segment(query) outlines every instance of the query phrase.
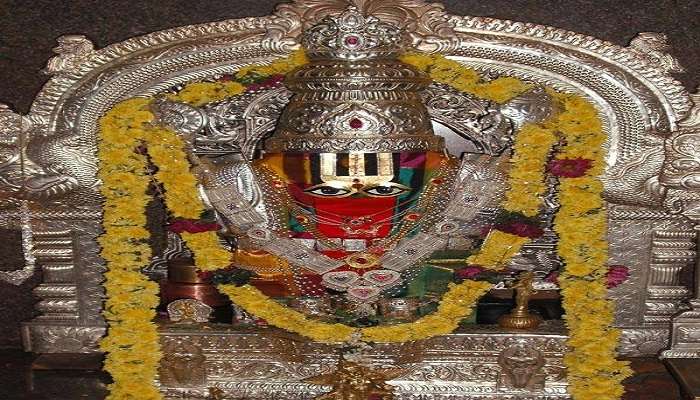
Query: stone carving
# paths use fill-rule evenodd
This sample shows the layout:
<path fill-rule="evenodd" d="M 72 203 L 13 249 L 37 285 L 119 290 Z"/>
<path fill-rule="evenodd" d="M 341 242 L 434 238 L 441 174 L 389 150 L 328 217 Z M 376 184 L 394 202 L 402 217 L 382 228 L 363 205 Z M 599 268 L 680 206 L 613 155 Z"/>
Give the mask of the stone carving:
<path fill-rule="evenodd" d="M 696 327 L 678 327 L 678 340 L 683 341 L 687 343 L 700 342 L 700 328 Z"/>
<path fill-rule="evenodd" d="M 609 168 L 603 179 L 605 186 L 605 197 L 608 201 L 619 204 L 640 205 L 657 208 L 661 208 L 666 191 L 666 187 L 659 182 L 659 175 L 664 161 L 663 138 L 655 133 L 646 137 L 642 142 L 639 150 L 619 159 L 617 164 Z"/>
<path fill-rule="evenodd" d="M 455 132 L 469 141 L 474 147 L 471 151 L 495 155 L 501 153 L 512 141 L 513 123 L 504 115 L 509 114 L 516 118 L 525 118 L 523 114 L 515 110 L 515 106 L 511 109 L 507 107 L 497 108 L 493 103 L 464 94 L 446 85 L 434 84 L 422 92 L 422 97 L 432 119 L 449 127 Z M 451 141 L 447 140 L 448 146 Z M 454 152 L 458 154 L 462 152 Z"/>
<path fill-rule="evenodd" d="M 331 386 L 331 391 L 316 399 L 321 400 L 363 400 L 373 398 L 385 399 L 389 400 L 393 398 L 392 392 L 394 388 L 387 381 L 402 374 L 403 370 L 398 368 L 392 369 L 381 369 L 371 368 L 361 364 L 348 361 L 344 359 L 339 359 L 336 370 L 331 373 L 324 374 L 304 379 L 304 382 L 312 383 L 320 385 Z"/>
<path fill-rule="evenodd" d="M 288 103 L 292 93 L 284 87 L 273 89 L 263 89 L 252 91 L 217 104 L 204 106 L 210 121 L 206 129 L 206 135 L 197 136 L 195 146 L 195 152 L 199 154 L 217 154 L 239 152 L 248 159 L 252 158 L 262 137 L 275 129 L 275 125 L 284 107 Z"/>
<path fill-rule="evenodd" d="M 22 324 L 23 341 L 26 350 L 43 353 L 68 352 L 63 347 L 72 349 L 76 352 L 98 352 L 97 341 L 105 332 L 101 311 L 103 300 L 102 275 L 104 268 L 98 255 L 98 248 L 95 240 L 100 227 L 97 217 L 90 212 L 76 212 L 70 213 L 51 211 L 37 211 L 32 213 L 33 221 L 42 221 L 41 229 L 33 231 L 34 243 L 33 253 L 42 269 L 44 280 L 34 291 L 40 299 L 36 309 L 42 313 L 33 320 Z M 75 339 L 82 344 L 80 349 Z"/>
<path fill-rule="evenodd" d="M 689 301 L 690 307 L 674 317 L 672 324 L 671 345 L 669 349 L 665 350 L 661 353 L 661 357 L 666 358 L 700 358 L 700 301 L 696 298 Z"/>
<path fill-rule="evenodd" d="M 660 177 L 661 182 L 666 186 L 675 189 L 687 189 L 692 193 L 684 193 L 685 197 L 693 196 L 693 192 L 700 190 L 700 118 L 697 117 L 700 113 L 700 93 L 693 95 L 693 100 L 696 104 L 691 111 L 688 117 L 679 123 L 679 129 L 672 133 L 670 137 L 666 139 L 665 146 L 665 157 L 663 170 Z"/>
<path fill-rule="evenodd" d="M 281 88 L 247 93 L 210 106 L 206 106 L 198 113 L 193 107 L 165 102 L 159 104 L 154 111 L 165 124 L 186 134 L 200 132 L 203 127 L 207 133 L 196 135 L 194 139 L 194 150 L 196 154 L 205 155 L 225 154 L 239 151 L 248 156 L 252 156 L 262 136 L 274 129 L 274 124 L 291 96 L 288 90 Z M 511 142 L 512 125 L 502 115 L 508 113 L 520 123 L 529 122 L 536 122 L 546 117 L 550 111 L 550 104 L 547 97 L 542 95 L 536 90 L 514 100 L 501 108 L 501 112 L 487 101 L 476 99 L 443 85 L 434 84 L 422 93 L 431 118 L 435 121 L 448 125 L 453 129 L 452 135 L 465 137 L 475 146 L 472 150 L 483 151 L 489 154 L 498 154 Z M 458 155 L 465 149 L 450 149 Z M 448 143 L 455 142 L 448 138 Z"/>
<path fill-rule="evenodd" d="M 44 72 L 49 75 L 64 73 L 68 73 L 74 70 L 81 64 L 89 59 L 90 55 L 94 53 L 95 48 L 93 43 L 83 35 L 64 35 L 57 39 L 58 45 L 52 49 L 57 55 L 49 60 Z"/>
<path fill-rule="evenodd" d="M 303 32 L 302 43 L 309 56 L 313 58 L 320 57 L 325 58 L 342 59 L 350 61 L 366 57 L 384 57 L 401 52 L 406 45 L 405 36 L 397 25 L 383 22 L 373 15 L 363 15 L 355 6 L 349 6 L 337 17 L 327 16 L 318 23 L 310 27 Z"/>
<path fill-rule="evenodd" d="M 648 291 L 651 290 L 648 295 L 648 299 L 645 303 L 645 322 L 656 324 L 666 324 L 679 308 L 678 299 L 685 299 L 690 294 L 688 288 L 681 285 L 680 276 L 684 269 L 692 267 L 696 258 L 695 241 L 696 232 L 681 230 L 665 229 L 652 232 L 652 257 L 649 264 Z"/>
<path fill-rule="evenodd" d="M 159 99 L 151 105 L 153 113 L 157 116 L 157 123 L 161 124 L 178 132 L 183 135 L 188 136 L 194 135 L 202 129 L 207 123 L 207 118 L 205 114 L 196 108 L 183 103 L 171 102 L 164 99 Z"/>
<path fill-rule="evenodd" d="M 677 254 L 676 257 L 690 256 L 690 252 L 695 253 L 699 242 L 697 230 L 700 223 L 700 117 L 700 92 L 691 96 L 695 104 L 686 118 L 679 123 L 679 129 L 671 134 L 666 141 L 666 158 L 664 162 L 664 169 L 660 177 L 662 183 L 668 187 L 668 197 L 666 201 L 668 208 L 688 218 L 695 226 L 695 232 L 688 235 L 694 247 L 685 254 Z M 697 339 L 700 328 L 700 275 L 697 254 L 687 261 L 695 261 L 695 298 L 689 301 L 689 310 L 685 310 L 674 318 L 672 323 L 671 348 L 662 353 L 662 357 L 673 358 L 700 357 L 700 345 Z"/>
<path fill-rule="evenodd" d="M 41 166 L 32 159 L 31 148 L 29 144 L 32 134 L 42 121 L 37 118 L 29 118 L 15 113 L 7 106 L 0 102 L 0 206 L 17 205 L 18 199 L 43 200 L 54 197 L 58 197 L 74 190 L 78 187 L 78 181 L 73 177 L 62 173 L 62 167 L 57 165 Z"/>
<path fill-rule="evenodd" d="M 55 320 L 73 320 L 78 317 L 77 298 L 77 287 L 72 280 L 60 281 L 56 278 L 55 282 L 44 282 L 34 289 L 34 294 L 42 300 L 35 306 L 43 313 L 39 318 Z M 34 241 L 33 254 L 36 259 L 44 269 L 49 268 L 49 275 L 56 270 L 56 266 L 70 265 L 73 260 L 73 239 L 70 231 L 62 230 L 53 230 L 49 231 L 37 231 L 33 232 Z"/>
<path fill-rule="evenodd" d="M 8 105 L 0 103 L 0 142 L 7 145 L 14 144 L 20 139 L 19 134 L 23 129 L 23 125 L 22 116 L 12 111 Z"/>
<path fill-rule="evenodd" d="M 31 322 L 23 326 L 23 341 L 25 345 L 25 351 L 29 351 L 39 353 L 86 353 L 97 352 L 99 341 L 104 335 L 106 331 L 104 327 L 88 327 L 72 326 L 64 324 L 60 325 L 51 325 Z"/>
<path fill-rule="evenodd" d="M 538 86 L 520 95 L 501 106 L 500 109 L 501 113 L 513 123 L 513 129 L 517 132 L 525 123 L 535 123 L 544 121 L 556 112 L 555 106 L 552 103 L 552 99 L 543 88 Z"/>
<path fill-rule="evenodd" d="M 200 155 L 211 155 L 226 154 L 239 151 L 251 158 L 257 145 L 262 137 L 274 128 L 274 124 L 291 96 L 291 92 L 283 88 L 271 90 L 262 90 L 251 93 L 246 93 L 228 100 L 208 106 L 197 113 L 191 106 L 162 102 L 154 111 L 165 124 L 186 134 L 200 132 L 204 127 L 205 133 L 194 136 L 194 152 Z M 453 131 L 444 134 L 465 137 L 474 146 L 471 151 L 482 151 L 488 154 L 499 154 L 511 141 L 512 125 L 508 119 L 504 118 L 504 113 L 510 115 L 521 124 L 525 122 L 536 122 L 545 118 L 551 110 L 548 98 L 536 90 L 518 98 L 498 109 L 488 102 L 474 98 L 443 85 L 434 84 L 421 94 L 426 104 L 431 119 L 449 126 Z M 451 148 L 452 153 L 459 154 L 467 149 Z M 448 146 L 455 141 L 448 137 Z"/>
<path fill-rule="evenodd" d="M 690 94 L 690 98 L 693 105 L 692 107 L 679 124 L 679 127 L 684 128 L 695 128 L 700 127 L 700 87 L 697 87 L 694 93 Z"/>
<path fill-rule="evenodd" d="M 536 38 L 552 43 L 558 43 L 555 47 L 527 42 L 531 48 L 552 56 L 573 57 L 580 63 L 595 65 L 597 74 L 606 62 L 612 62 L 624 65 L 634 72 L 633 76 L 642 76 L 662 92 L 664 99 L 653 99 L 652 102 L 667 102 L 674 110 L 673 115 L 668 115 L 675 121 L 681 119 L 687 114 L 692 105 L 687 92 L 679 82 L 673 78 L 663 66 L 656 63 L 650 64 L 648 59 L 638 51 L 628 48 L 622 48 L 600 39 L 560 29 L 529 23 L 483 17 L 459 16 L 450 16 L 450 21 L 458 35 L 464 32 L 482 32 L 486 34 L 478 33 L 474 36 L 466 36 L 460 47 L 483 52 L 475 48 L 490 40 L 503 44 L 503 37 L 492 38 L 505 33 L 522 38 Z M 573 45 L 597 56 L 589 58 L 581 53 L 568 53 L 563 48 Z M 625 74 L 619 71 L 611 71 L 616 80 L 626 87 L 630 81 L 625 82 Z M 525 43 L 520 40 L 509 41 L 512 47 L 524 47 Z M 588 88 L 596 80 L 587 71 L 585 78 L 588 82 Z M 642 94 L 647 89 L 635 90 L 635 95 L 657 97 L 652 94 Z M 556 61 L 552 57 L 542 63 L 552 68 Z M 637 140 L 630 136 L 625 139 L 631 145 Z M 494 52 L 490 52 L 492 61 L 500 58 Z M 614 96 L 616 103 L 621 97 Z M 478 43 L 467 43 L 476 39 Z M 620 125 L 619 129 L 623 130 L 627 128 Z M 632 122 L 625 118 L 625 124 Z M 585 73 L 580 68 L 578 73 Z M 638 78 L 631 78 L 632 82 Z"/>

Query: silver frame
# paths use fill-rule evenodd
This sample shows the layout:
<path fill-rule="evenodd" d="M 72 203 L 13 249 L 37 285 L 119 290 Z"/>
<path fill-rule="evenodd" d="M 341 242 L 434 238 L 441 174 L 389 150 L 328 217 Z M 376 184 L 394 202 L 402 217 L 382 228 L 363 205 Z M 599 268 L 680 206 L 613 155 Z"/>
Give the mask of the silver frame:
<path fill-rule="evenodd" d="M 698 140 L 700 133 L 700 95 L 691 95 L 670 74 L 680 68 L 670 53 L 663 34 L 641 33 L 625 48 L 588 36 L 546 26 L 490 18 L 447 15 L 439 4 L 428 4 L 420 0 L 371 0 L 357 3 L 364 10 L 401 26 L 410 26 L 416 50 L 437 51 L 480 71 L 503 73 L 587 96 L 600 110 L 609 139 L 605 194 L 610 209 L 610 262 L 631 267 L 632 279 L 610 292 L 618 305 L 616 324 L 624 330 L 620 351 L 626 355 L 653 355 L 668 347 L 672 330 L 674 347 L 663 354 L 668 357 L 682 355 L 700 356 L 700 301 L 691 302 L 695 314 L 685 314 L 673 331 L 670 324 L 694 288 L 679 281 L 685 271 L 695 269 L 699 200 L 696 175 L 699 169 L 691 162 L 699 157 L 700 147 L 688 149 L 687 144 Z M 234 72 L 243 65 L 265 63 L 294 49 L 302 28 L 346 7 L 346 1 L 298 0 L 279 6 L 273 15 L 193 25 L 156 32 L 98 49 L 85 37 L 72 35 L 59 38 L 60 45 L 45 70 L 53 76 L 37 96 L 28 115 L 18 115 L 5 106 L 0 107 L 0 151 L 6 161 L 0 167 L 1 190 L 10 194 L 0 209 L 0 226 L 32 231 L 33 243 L 23 245 L 28 262 L 33 256 L 44 271 L 44 281 L 37 288 L 39 317 L 22 325 L 25 350 L 42 353 L 93 352 L 106 327 L 101 316 L 103 261 L 99 258 L 96 238 L 100 232 L 100 200 L 97 190 L 95 148 L 98 117 L 120 100 L 135 96 L 155 94 L 172 87 L 209 76 Z M 4 280 L 19 284 L 22 278 L 20 273 L 3 275 Z M 23 212 L 20 206 L 22 199 L 30 199 L 29 210 Z"/>

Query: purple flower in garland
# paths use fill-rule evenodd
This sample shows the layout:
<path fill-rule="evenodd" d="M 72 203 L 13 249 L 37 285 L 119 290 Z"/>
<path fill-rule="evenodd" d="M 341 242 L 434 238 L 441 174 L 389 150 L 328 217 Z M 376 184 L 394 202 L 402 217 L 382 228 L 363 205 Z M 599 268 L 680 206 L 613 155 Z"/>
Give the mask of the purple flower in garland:
<path fill-rule="evenodd" d="M 497 229 L 504 232 L 523 237 L 532 238 L 536 238 L 542 236 L 543 232 L 543 229 L 536 225 L 523 222 L 512 222 L 510 223 L 496 226 L 496 230 Z"/>
<path fill-rule="evenodd" d="M 536 238 L 541 236 L 545 232 L 541 227 L 537 217 L 528 217 L 518 212 L 507 211 L 503 211 L 495 220 L 494 228 L 500 231 L 518 236 L 530 238 Z"/>
<path fill-rule="evenodd" d="M 171 222 L 168 228 L 171 231 L 177 233 L 187 232 L 188 233 L 198 233 L 210 231 L 218 231 L 221 227 L 220 225 L 214 222 L 209 222 L 198 220 L 182 219 L 178 219 L 172 222 Z"/>
<path fill-rule="evenodd" d="M 608 289 L 613 288 L 618 286 L 623 283 L 630 277 L 629 268 L 623 265 L 612 265 L 608 267 L 608 271 L 606 275 L 606 284 Z"/>
<path fill-rule="evenodd" d="M 475 265 L 470 265 L 455 271 L 455 277 L 461 280 L 472 279 L 483 273 L 484 269 L 482 267 Z"/>
<path fill-rule="evenodd" d="M 551 271 L 544 279 L 544 281 L 547 282 L 559 285 L 559 277 L 560 273 L 557 271 Z"/>
<path fill-rule="evenodd" d="M 592 167 L 592 160 L 581 158 L 565 158 L 561 159 L 556 159 L 551 161 L 548 166 L 549 172 L 558 177 L 573 178 L 584 176 L 588 170 Z"/>
<path fill-rule="evenodd" d="M 265 79 L 258 82 L 249 83 L 246 87 L 246 91 L 254 91 L 268 88 L 272 88 L 277 87 L 281 85 L 284 79 L 284 75 L 276 74 L 265 78 Z"/>
<path fill-rule="evenodd" d="M 630 277 L 629 268 L 623 265 L 612 265 L 608 267 L 608 271 L 606 274 L 606 285 L 608 289 L 616 287 L 623 283 Z M 554 271 L 547 275 L 544 279 L 544 281 L 556 284 L 560 283 L 559 282 L 560 272 Z"/>

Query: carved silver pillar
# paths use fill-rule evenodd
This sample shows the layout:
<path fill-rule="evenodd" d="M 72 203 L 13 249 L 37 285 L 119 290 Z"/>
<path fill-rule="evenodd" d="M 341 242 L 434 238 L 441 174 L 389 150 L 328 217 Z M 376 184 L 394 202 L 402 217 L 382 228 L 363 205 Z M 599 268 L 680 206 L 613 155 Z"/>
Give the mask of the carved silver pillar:
<path fill-rule="evenodd" d="M 630 276 L 626 282 L 610 291 L 609 297 L 616 302 L 615 326 L 623 330 L 618 351 L 627 356 L 654 356 L 669 346 L 669 324 L 672 318 L 678 311 L 681 304 L 690 294 L 689 288 L 681 283 L 681 276 L 694 267 L 695 255 L 693 225 L 680 215 L 673 215 L 661 210 L 652 210 L 642 207 L 610 205 L 608 238 L 610 244 L 609 265 L 624 265 L 629 268 Z"/>
<path fill-rule="evenodd" d="M 0 275 L 0 280 L 19 285 L 34 273 L 34 267 L 41 268 L 43 280 L 33 291 L 39 300 L 35 307 L 39 314 L 36 318 L 21 325 L 22 337 L 25 350 L 40 353 L 89 353 L 98 351 L 97 344 L 106 331 L 101 313 L 103 298 L 102 275 L 105 270 L 96 240 L 101 230 L 101 214 L 98 197 L 94 189 L 96 164 L 93 155 L 94 149 L 89 141 L 78 139 L 68 128 L 49 131 L 47 118 L 42 115 L 31 114 L 23 117 L 0 103 L 0 189 L 0 226 L 22 230 L 22 242 L 26 267 L 16 271 L 8 271 Z M 57 63 L 48 72 L 59 73 Z M 72 41 L 78 40 L 84 44 L 86 39 L 73 37 Z"/>
<path fill-rule="evenodd" d="M 669 208 L 674 208 L 680 213 L 693 222 L 695 231 L 694 239 L 696 248 L 700 243 L 700 93 L 692 96 L 695 105 L 689 116 L 679 124 L 680 129 L 672 134 L 665 142 L 666 158 L 661 176 L 661 182 L 668 187 L 667 202 Z M 671 340 L 671 348 L 661 353 L 661 358 L 700 358 L 700 260 L 696 258 L 694 281 L 695 281 L 695 297 L 688 302 L 689 307 L 673 318 Z"/>
<path fill-rule="evenodd" d="M 37 214 L 37 218 L 44 218 L 41 228 L 34 233 L 37 264 L 41 267 L 43 274 L 43 282 L 34 289 L 34 293 L 40 300 L 35 307 L 41 314 L 31 321 L 22 324 L 22 333 L 25 350 L 40 353 L 86 353 L 98 351 L 97 344 L 106 331 L 101 313 L 103 291 L 100 284 L 105 269 L 99 254 L 96 239 L 100 230 L 99 211 L 89 213 L 61 212 L 50 216 Z M 46 217 L 54 217 L 47 221 Z"/>

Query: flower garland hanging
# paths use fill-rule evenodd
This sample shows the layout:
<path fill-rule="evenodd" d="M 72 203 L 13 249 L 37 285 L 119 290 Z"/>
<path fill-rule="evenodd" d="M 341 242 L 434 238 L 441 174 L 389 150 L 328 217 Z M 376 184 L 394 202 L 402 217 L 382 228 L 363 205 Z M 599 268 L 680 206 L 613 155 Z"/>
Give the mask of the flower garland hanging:
<path fill-rule="evenodd" d="M 559 179 L 559 201 L 561 205 L 555 217 L 554 228 L 559 237 L 558 252 L 565 266 L 559 278 L 569 337 L 568 344 L 571 350 L 564 358 L 570 392 L 574 399 L 619 399 L 625 391 L 620 381 L 631 374 L 627 363 L 615 359 L 615 351 L 620 333 L 611 326 L 614 318 L 614 304 L 606 299 L 607 289 L 607 216 L 602 198 L 603 186 L 598 177 L 605 172 L 602 145 L 605 139 L 595 107 L 578 96 L 554 94 L 565 106 L 568 112 L 559 116 L 558 126 L 566 144 L 557 154 L 549 168 Z"/>
<path fill-rule="evenodd" d="M 98 177 L 102 181 L 101 192 L 105 200 L 103 207 L 103 234 L 98 240 L 102 248 L 101 254 L 107 265 L 104 285 L 107 298 L 103 314 L 108 324 L 108 335 L 101 342 L 100 347 L 106 354 L 104 368 L 113 377 L 108 400 L 136 399 L 140 400 L 161 399 L 161 395 L 153 384 L 161 357 L 157 328 L 154 322 L 156 308 L 159 303 L 157 283 L 151 281 L 139 271 L 151 261 L 151 250 L 147 241 L 151 234 L 145 229 L 146 221 L 145 208 L 150 198 L 146 193 L 151 180 L 147 170 L 149 160 L 159 167 L 154 179 L 163 184 L 167 208 L 179 218 L 199 219 L 204 209 L 196 190 L 196 178 L 192 175 L 182 139 L 172 131 L 152 126 L 154 116 L 150 110 L 151 98 L 132 98 L 117 104 L 100 119 L 100 133 L 98 145 L 99 170 Z M 181 233 L 182 237 L 193 252 L 200 269 L 214 270 L 230 264 L 231 253 L 219 247 L 218 237 L 215 232 L 206 231 L 201 233 Z M 247 88 L 238 81 L 210 83 L 197 83 L 189 85 L 171 98 L 194 105 L 220 100 L 243 92 Z M 285 74 L 305 59 L 304 53 L 298 52 L 289 57 L 256 69 L 248 68 L 241 80 L 256 80 L 255 74 Z"/>
<path fill-rule="evenodd" d="M 572 351 L 564 358 L 569 372 L 570 390 L 575 399 L 618 399 L 622 392 L 621 380 L 630 374 L 625 363 L 615 360 L 614 350 L 619 333 L 611 327 L 613 307 L 605 298 L 607 247 L 605 240 L 606 216 L 601 197 L 602 187 L 598 179 L 604 164 L 601 147 L 605 138 L 594 107 L 579 97 L 551 92 L 562 112 L 539 124 L 529 124 L 521 129 L 514 145 L 509 185 L 503 205 L 504 210 L 526 218 L 538 214 L 546 187 L 544 179 L 547 172 L 560 178 L 559 199 L 561 207 L 555 218 L 555 230 L 560 238 L 558 251 L 567 266 L 560 278 Z M 101 163 L 99 174 L 105 199 L 104 235 L 100 239 L 102 254 L 107 262 L 105 316 L 109 324 L 109 335 L 102 343 L 102 349 L 108 353 L 105 368 L 114 378 L 109 399 L 156 399 L 161 397 L 152 384 L 160 357 L 156 326 L 152 321 L 158 301 L 157 286 L 138 271 L 150 260 L 144 210 L 148 197 L 146 193 L 150 178 L 146 172 L 148 158 L 159 168 L 154 178 L 164 186 L 166 206 L 175 218 L 197 220 L 205 210 L 197 194 L 195 177 L 191 174 L 184 143 L 172 130 L 151 126 L 153 116 L 149 110 L 150 99 L 136 98 L 119 103 L 101 119 L 99 156 Z M 279 327 L 325 342 L 342 342 L 359 330 L 366 341 L 399 342 L 421 339 L 452 332 L 491 286 L 485 282 L 466 280 L 458 284 L 451 284 L 435 312 L 412 323 L 358 329 L 350 326 L 315 321 L 298 312 L 281 305 L 251 286 L 220 285 L 219 289 L 247 311 Z M 404 61 L 426 72 L 435 80 L 480 97 L 502 103 L 530 89 L 530 85 L 509 76 L 483 83 L 476 72 L 441 56 L 412 54 L 402 57 Z M 274 83 L 282 75 L 306 61 L 302 52 L 268 65 L 245 67 L 230 81 L 193 83 L 169 98 L 198 106 L 245 92 L 247 85 L 258 85 L 267 79 Z M 496 228 L 487 237 L 480 251 L 467 261 L 488 269 L 501 270 L 529 239 L 517 230 Z M 220 247 L 216 231 L 181 233 L 201 270 L 213 270 L 228 266 L 231 254 Z M 547 166 L 554 144 L 561 147 Z M 138 150 L 144 144 L 148 154 Z"/>

